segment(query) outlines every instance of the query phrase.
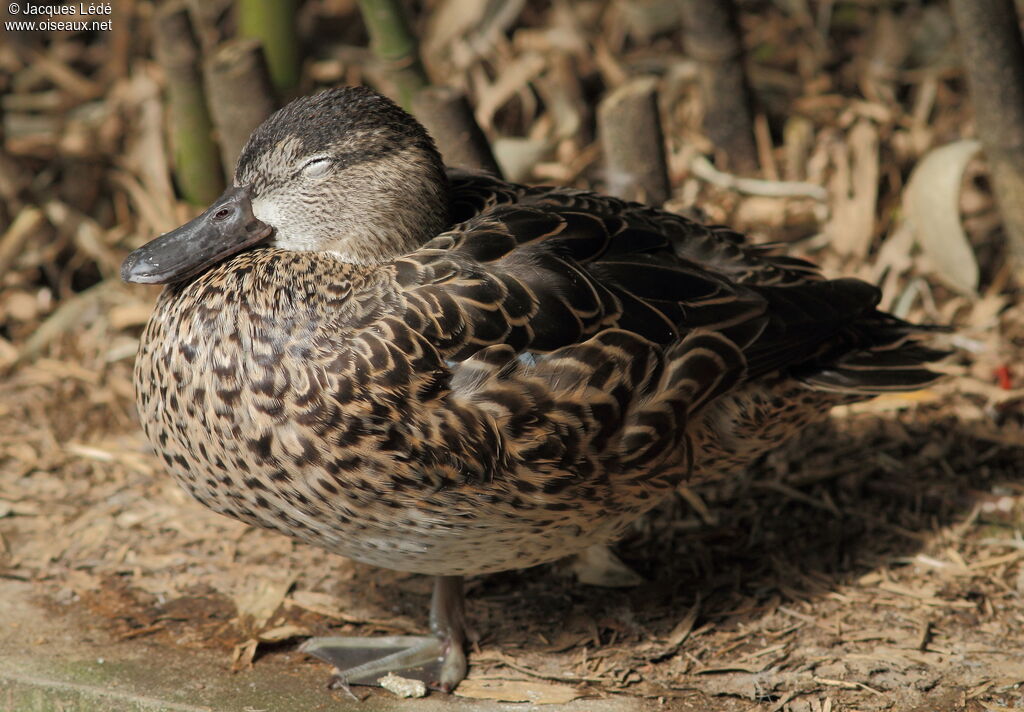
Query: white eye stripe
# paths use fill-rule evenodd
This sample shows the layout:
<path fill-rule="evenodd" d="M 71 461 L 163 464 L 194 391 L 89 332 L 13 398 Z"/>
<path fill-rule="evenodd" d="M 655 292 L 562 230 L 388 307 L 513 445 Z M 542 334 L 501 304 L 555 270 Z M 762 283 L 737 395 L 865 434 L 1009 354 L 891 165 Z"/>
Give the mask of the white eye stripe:
<path fill-rule="evenodd" d="M 325 175 L 330 169 L 332 165 L 331 157 L 316 157 L 306 162 L 300 169 L 305 176 L 310 177 L 319 177 Z"/>

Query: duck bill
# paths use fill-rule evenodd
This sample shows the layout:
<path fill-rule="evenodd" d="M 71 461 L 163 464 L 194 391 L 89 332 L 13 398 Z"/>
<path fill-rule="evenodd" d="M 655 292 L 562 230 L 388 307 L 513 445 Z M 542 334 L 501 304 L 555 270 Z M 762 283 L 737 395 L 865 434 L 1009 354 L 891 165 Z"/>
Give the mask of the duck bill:
<path fill-rule="evenodd" d="M 121 277 L 125 282 L 148 284 L 165 284 L 187 279 L 217 262 L 256 244 L 270 235 L 273 228 L 255 217 L 252 211 L 250 188 L 246 187 L 230 187 L 203 213 L 188 223 L 151 241 L 129 254 L 122 264 Z"/>

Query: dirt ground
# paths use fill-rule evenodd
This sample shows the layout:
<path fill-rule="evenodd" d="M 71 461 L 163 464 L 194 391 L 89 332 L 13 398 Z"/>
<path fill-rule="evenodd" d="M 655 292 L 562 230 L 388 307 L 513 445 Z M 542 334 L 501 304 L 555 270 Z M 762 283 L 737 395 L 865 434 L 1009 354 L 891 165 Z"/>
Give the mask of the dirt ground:
<path fill-rule="evenodd" d="M 523 180 L 603 187 L 593 135 L 558 133 L 564 105 L 550 107 L 522 87 L 538 83 L 541 100 L 566 77 L 548 66 L 547 44 L 574 30 L 586 43 L 566 46 L 576 74 L 612 85 L 630 72 L 652 71 L 661 77 L 676 209 L 697 206 L 713 220 L 749 229 L 756 241 L 783 241 L 785 251 L 821 262 L 830 276 L 853 275 L 883 285 L 884 305 L 911 319 L 954 325 L 946 380 L 926 391 L 836 409 L 830 422 L 808 430 L 735 479 L 688 488 L 635 526 L 613 549 L 645 581 L 624 589 L 579 584 L 572 562 L 470 579 L 467 611 L 478 636 L 460 695 L 481 700 L 559 704 L 574 700 L 618 700 L 644 708 L 774 712 L 865 710 L 1000 712 L 1024 708 L 1024 305 L 1001 246 L 1001 231 L 980 159 L 969 165 L 956 208 L 981 270 L 978 291 L 947 288 L 950 278 L 925 257 L 900 219 L 907 177 L 930 150 L 974 134 L 962 78 L 948 57 L 948 21 L 941 4 L 911 3 L 892 13 L 867 3 L 839 3 L 824 60 L 812 21 L 768 3 L 745 2 L 744 38 L 755 57 L 752 79 L 771 117 L 782 97 L 809 137 L 804 144 L 779 128 L 760 137 L 767 184 L 796 177 L 826 188 L 828 199 L 764 196 L 714 185 L 693 164 L 694 156 L 714 153 L 700 133 L 695 75 L 671 33 L 616 29 L 615 2 L 580 2 L 568 14 L 596 12 L 594 27 L 565 24 L 565 3 L 532 3 L 489 49 L 466 59 L 426 59 L 466 80 L 491 138 L 513 135 L 548 146 Z M 0 46 L 0 67 L 23 79 L 4 99 L 7 156 L 35 176 L 20 212 L 41 225 L 16 257 L 0 264 L 0 577 L 31 584 L 40 606 L 125 644 L 144 639 L 169 648 L 213 653 L 225 677 L 247 670 L 329 670 L 293 649 L 308 634 L 424 633 L 430 589 L 427 579 L 363 566 L 217 516 L 191 500 L 169 479 L 141 436 L 134 410 L 130 373 L 136 345 L 156 292 L 119 284 L 116 268 L 126 251 L 196 211 L 175 199 L 161 142 L 160 75 L 145 59 L 145 30 L 136 39 L 107 49 L 136 59 L 104 74 L 108 50 L 72 35 L 43 49 Z M 320 84 L 373 78 L 356 47 L 307 66 Z M 890 20 L 917 54 L 900 59 L 894 75 L 875 70 L 885 51 L 869 52 Z M 578 112 L 589 116 L 592 86 L 584 81 Z M 132 26 L 143 27 L 151 5 L 138 0 Z M 344 16 L 353 4 L 309 5 Z M 0 258 L 13 228 L 0 225 Z M 390 692 L 358 690 L 382 700 Z"/>

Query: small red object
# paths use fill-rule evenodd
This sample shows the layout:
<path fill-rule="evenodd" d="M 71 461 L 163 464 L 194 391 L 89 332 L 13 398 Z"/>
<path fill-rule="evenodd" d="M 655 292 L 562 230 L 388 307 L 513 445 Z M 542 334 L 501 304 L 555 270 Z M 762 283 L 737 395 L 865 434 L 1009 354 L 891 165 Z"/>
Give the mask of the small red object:
<path fill-rule="evenodd" d="M 999 387 L 1005 390 L 1011 390 L 1012 386 L 1012 379 L 1009 367 L 1005 364 L 997 367 L 995 373 Z"/>

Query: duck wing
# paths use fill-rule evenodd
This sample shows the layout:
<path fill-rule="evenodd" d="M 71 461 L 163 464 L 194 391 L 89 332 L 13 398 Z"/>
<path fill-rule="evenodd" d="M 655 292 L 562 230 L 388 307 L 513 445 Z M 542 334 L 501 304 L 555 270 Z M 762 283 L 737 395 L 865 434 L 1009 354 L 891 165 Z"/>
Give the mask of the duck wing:
<path fill-rule="evenodd" d="M 465 222 L 500 205 L 515 203 L 540 207 L 576 210 L 606 219 L 625 220 L 632 228 L 652 232 L 662 237 L 664 246 L 682 257 L 700 264 L 706 269 L 718 272 L 737 282 L 764 285 L 789 285 L 824 279 L 818 267 L 806 260 L 777 254 L 778 244 L 750 244 L 744 235 L 724 226 L 703 224 L 682 216 L 642 204 L 582 190 L 547 186 L 528 187 L 506 182 L 488 175 L 469 172 L 458 169 L 448 169 L 451 192 L 451 217 L 453 224 Z"/>
<path fill-rule="evenodd" d="M 707 226 L 672 213 L 594 193 L 564 188 L 526 187 L 463 171 L 450 171 L 453 219 L 462 220 L 409 258 L 402 268 L 402 278 L 426 302 L 419 311 L 431 314 L 428 331 L 447 347 L 447 358 L 459 360 L 486 346 L 505 342 L 515 350 L 545 353 L 588 339 L 603 328 L 622 328 L 666 346 L 695 329 L 718 331 L 737 342 L 747 359 L 747 379 L 783 369 L 815 388 L 867 394 L 918 388 L 936 379 L 923 365 L 946 354 L 914 344 L 914 339 L 933 328 L 915 326 L 876 310 L 880 291 L 857 279 L 826 280 L 813 263 L 774 253 L 773 246 L 748 244 L 740 233 L 720 226 Z"/>
<path fill-rule="evenodd" d="M 666 486 L 689 468 L 688 424 L 704 406 L 743 383 L 773 373 L 801 379 L 809 388 L 855 394 L 854 399 L 889 389 L 912 389 L 933 377 L 921 364 L 933 355 L 909 343 L 914 327 L 877 311 L 878 289 L 856 279 L 825 280 L 810 263 L 786 259 L 745 243 L 739 236 L 645 207 L 578 191 L 532 189 L 482 178 L 464 191 L 456 185 L 453 215 L 467 217 L 413 253 L 396 260 L 393 269 L 401 309 L 394 316 L 432 352 L 443 383 L 432 401 L 406 405 L 406 418 L 424 423 L 419 440 L 438 450 L 433 458 L 416 457 L 415 462 L 460 460 L 451 470 L 489 481 L 509 476 L 520 496 L 546 498 L 544 508 L 571 508 L 575 500 L 616 495 L 619 507 L 641 509 L 650 504 L 648 487 Z M 644 478 L 664 476 L 660 485 L 644 483 Z"/>
<path fill-rule="evenodd" d="M 451 360 L 462 361 L 483 347 L 504 344 L 519 352 L 546 353 L 581 342 L 610 327 L 627 330 L 663 346 L 674 342 L 696 327 L 720 331 L 747 343 L 761 330 L 767 302 L 753 290 L 695 262 L 678 256 L 663 233 L 618 215 L 605 216 L 574 207 L 521 203 L 497 204 L 439 236 L 419 250 L 396 261 L 396 278 L 409 300 L 411 325 L 426 336 Z"/>

